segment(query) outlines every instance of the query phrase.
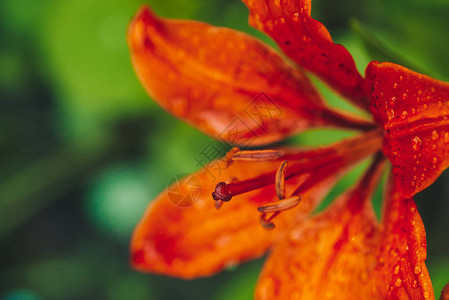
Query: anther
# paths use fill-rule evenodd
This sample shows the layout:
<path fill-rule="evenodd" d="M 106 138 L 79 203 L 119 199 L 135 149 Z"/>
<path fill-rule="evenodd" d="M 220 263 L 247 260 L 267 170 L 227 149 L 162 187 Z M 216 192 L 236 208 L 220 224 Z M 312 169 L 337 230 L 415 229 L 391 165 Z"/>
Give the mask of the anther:
<path fill-rule="evenodd" d="M 262 161 L 274 160 L 278 159 L 284 155 L 283 151 L 275 150 L 241 150 L 235 146 L 227 153 L 227 157 L 228 165 L 233 161 L 251 161 L 253 162 Z"/>
<path fill-rule="evenodd" d="M 260 217 L 260 223 L 264 229 L 269 230 L 271 230 L 275 228 L 275 224 L 270 221 L 270 220 L 265 217 L 267 216 L 266 214 L 262 214 Z"/>
<path fill-rule="evenodd" d="M 287 199 L 269 203 L 263 206 L 257 208 L 259 212 L 264 213 L 272 213 L 284 211 L 295 207 L 299 204 L 301 200 L 301 196 L 294 196 Z"/>
<path fill-rule="evenodd" d="M 276 193 L 279 199 L 284 199 L 285 197 L 285 174 L 287 165 L 287 161 L 283 161 L 279 167 L 276 173 L 275 185 Z"/>

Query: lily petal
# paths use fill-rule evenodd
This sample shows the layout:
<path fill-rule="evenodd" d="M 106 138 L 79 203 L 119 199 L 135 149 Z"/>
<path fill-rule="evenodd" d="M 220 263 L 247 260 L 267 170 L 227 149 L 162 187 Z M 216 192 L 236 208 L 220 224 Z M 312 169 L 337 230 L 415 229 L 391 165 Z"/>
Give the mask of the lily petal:
<path fill-rule="evenodd" d="M 342 45 L 334 44 L 328 31 L 324 25 L 311 17 L 311 0 L 269 0 L 265 1 L 255 0 L 242 0 L 250 10 L 250 24 L 256 28 L 266 33 L 275 40 L 284 53 L 301 66 L 316 74 L 342 94 L 364 109 L 368 109 L 368 98 L 364 86 L 363 79 L 357 70 L 352 56 Z"/>
<path fill-rule="evenodd" d="M 257 145 L 277 141 L 287 136 L 313 126 L 330 125 L 357 128 L 370 127 L 367 122 L 340 114 L 327 108 L 303 72 L 290 66 L 272 49 L 246 34 L 229 29 L 211 26 L 202 22 L 170 20 L 157 17 L 147 7 L 143 7 L 138 13 L 129 27 L 128 40 L 131 51 L 133 64 L 141 81 L 151 96 L 163 107 L 174 115 L 186 121 L 210 135 L 232 144 L 245 144 Z"/>
<path fill-rule="evenodd" d="M 374 165 L 357 187 L 338 198 L 325 212 L 294 226 L 283 241 L 277 244 L 266 263 L 258 283 L 255 299 L 371 299 L 366 286 L 376 262 L 376 248 L 379 238 L 377 221 L 369 200 L 374 189 L 382 168 Z"/>
<path fill-rule="evenodd" d="M 449 165 L 449 84 L 412 71 L 404 67 L 390 63 L 371 62 L 367 68 L 366 75 L 370 88 L 371 110 L 375 118 L 385 130 L 384 152 L 392 162 L 397 189 L 405 198 L 410 197 L 424 189 L 434 182 L 438 177 Z"/>
<path fill-rule="evenodd" d="M 395 193 L 387 199 L 385 215 L 383 222 L 384 229 L 382 235 L 381 242 L 381 246 L 378 258 L 379 263 L 375 270 L 372 282 L 375 290 L 380 291 L 383 299 L 435 299 L 431 281 L 425 262 L 427 255 L 426 236 L 423 223 L 413 199 L 404 199 L 399 193 Z"/>
<path fill-rule="evenodd" d="M 186 278 L 210 275 L 232 265 L 263 255 L 277 237 L 290 223 L 292 213 L 288 211 L 276 217 L 276 230 L 266 231 L 259 223 L 260 214 L 257 210 L 258 206 L 276 199 L 275 189 L 273 185 L 237 196 L 217 210 L 211 195 L 218 181 L 243 180 L 265 173 L 275 172 L 281 162 L 275 161 L 253 163 L 244 161 L 235 161 L 226 170 L 226 160 L 217 160 L 193 175 L 186 181 L 174 185 L 157 197 L 149 207 L 134 233 L 131 244 L 132 265 L 139 270 Z M 305 215 L 315 208 L 323 196 L 336 181 L 336 175 L 306 193 L 300 206 L 294 210 L 296 215 Z M 303 178 L 286 181 L 287 190 L 292 190 Z M 201 195 L 191 196 L 192 186 L 201 189 Z"/>
<path fill-rule="evenodd" d="M 441 294 L 439 299 L 442 300 L 449 300 L 449 283 L 447 283 L 442 290 Z"/>

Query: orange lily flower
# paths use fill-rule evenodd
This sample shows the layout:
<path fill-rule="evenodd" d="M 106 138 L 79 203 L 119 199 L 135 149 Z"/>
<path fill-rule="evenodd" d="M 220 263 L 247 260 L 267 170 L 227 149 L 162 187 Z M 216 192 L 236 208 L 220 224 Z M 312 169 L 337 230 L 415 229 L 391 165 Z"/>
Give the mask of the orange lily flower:
<path fill-rule="evenodd" d="M 212 275 L 226 267 L 270 253 L 254 294 L 257 299 L 414 299 L 436 299 L 425 263 L 427 250 L 424 226 L 412 197 L 432 183 L 449 164 L 449 85 L 391 63 L 370 62 L 365 78 L 360 75 L 350 54 L 343 46 L 334 44 L 325 26 L 311 17 L 311 0 L 243 0 L 250 12 L 250 23 L 273 38 L 295 65 L 286 62 L 270 47 L 243 33 L 198 22 L 162 19 L 153 14 L 148 7 L 143 7 L 130 25 L 128 38 L 133 64 L 140 80 L 151 96 L 169 112 L 217 139 L 243 148 L 232 148 L 224 158 L 212 161 L 200 171 L 170 187 L 152 202 L 135 230 L 131 244 L 132 264 L 137 270 L 187 278 Z M 244 150 L 243 147 L 267 144 L 316 126 L 331 126 L 361 131 L 357 136 L 334 144 L 314 149 L 291 147 L 261 150 Z M 308 79 L 302 68 L 314 73 L 359 107 L 372 113 L 374 122 L 328 107 Z M 312 214 L 326 193 L 349 168 L 369 156 L 373 162 L 356 186 L 342 195 L 321 214 Z M 386 156 L 392 163 L 392 173 L 385 196 L 382 219 L 376 220 L 370 200 L 386 163 Z M 191 196 L 192 182 L 200 190 L 200 196 Z M 173 194 L 185 195 L 187 199 L 173 201 Z"/>

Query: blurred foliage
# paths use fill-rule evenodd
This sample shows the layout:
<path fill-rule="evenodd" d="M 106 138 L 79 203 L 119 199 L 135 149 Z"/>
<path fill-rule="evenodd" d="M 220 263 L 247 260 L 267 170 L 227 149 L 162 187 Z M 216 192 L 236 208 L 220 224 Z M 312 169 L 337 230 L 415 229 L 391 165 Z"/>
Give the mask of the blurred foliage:
<path fill-rule="evenodd" d="M 0 300 L 23 299 L 250 299 L 263 261 L 257 260 L 223 272 L 213 277 L 188 281 L 133 272 L 128 265 L 128 243 L 132 231 L 150 200 L 160 192 L 174 175 L 193 171 L 199 167 L 194 158 L 212 139 L 163 112 L 145 93 L 133 72 L 126 43 L 127 24 L 144 1 L 70 0 L 66 1 L 2 0 L 0 4 L 0 148 Z M 444 80 L 449 80 L 448 38 L 449 20 L 449 2 L 442 0 L 346 0 L 342 1 L 314 0 L 313 16 L 327 25 L 336 42 L 344 44 L 354 56 L 358 67 L 362 74 L 369 60 L 394 61 Z M 434 185 L 415 197 L 427 228 L 429 257 L 428 265 L 437 295 L 449 277 L 449 227 L 448 176 L 447 171 Z M 247 25 L 247 10 L 239 0 L 149 0 L 148 4 L 159 14 L 166 17 L 198 20 L 245 31 L 276 47 L 270 39 Z M 292 144 L 319 145 L 347 137 L 354 133 L 332 130 L 314 130 L 286 140 Z M 365 162 L 346 175 L 327 197 L 321 209 L 357 179 L 367 162 Z M 330 105 L 352 111 L 357 111 L 317 79 L 312 78 Z M 379 188 L 375 202 L 376 211 L 380 212 L 381 192 Z"/>

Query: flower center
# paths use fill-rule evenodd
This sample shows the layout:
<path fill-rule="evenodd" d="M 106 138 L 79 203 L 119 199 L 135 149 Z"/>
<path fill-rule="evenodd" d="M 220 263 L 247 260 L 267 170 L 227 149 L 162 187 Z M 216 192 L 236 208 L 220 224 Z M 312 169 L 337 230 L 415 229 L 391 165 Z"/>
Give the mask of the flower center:
<path fill-rule="evenodd" d="M 224 202 L 228 202 L 235 196 L 271 185 L 275 185 L 276 194 L 279 200 L 259 207 L 258 211 L 262 213 L 261 224 L 268 229 L 275 228 L 271 221 L 281 212 L 293 208 L 299 204 L 302 194 L 320 182 L 347 168 L 357 162 L 381 149 L 382 139 L 379 131 L 369 131 L 350 139 L 325 147 L 314 150 L 266 150 L 244 151 L 234 147 L 227 155 L 228 165 L 235 161 L 250 161 L 255 163 L 268 160 L 279 161 L 280 165 L 276 172 L 265 173 L 255 177 L 239 181 L 231 178 L 226 182 L 219 182 L 212 194 L 217 208 L 221 207 Z M 292 179 L 306 174 L 310 175 L 286 198 L 285 182 Z M 270 212 L 273 216 L 266 217 Z"/>

